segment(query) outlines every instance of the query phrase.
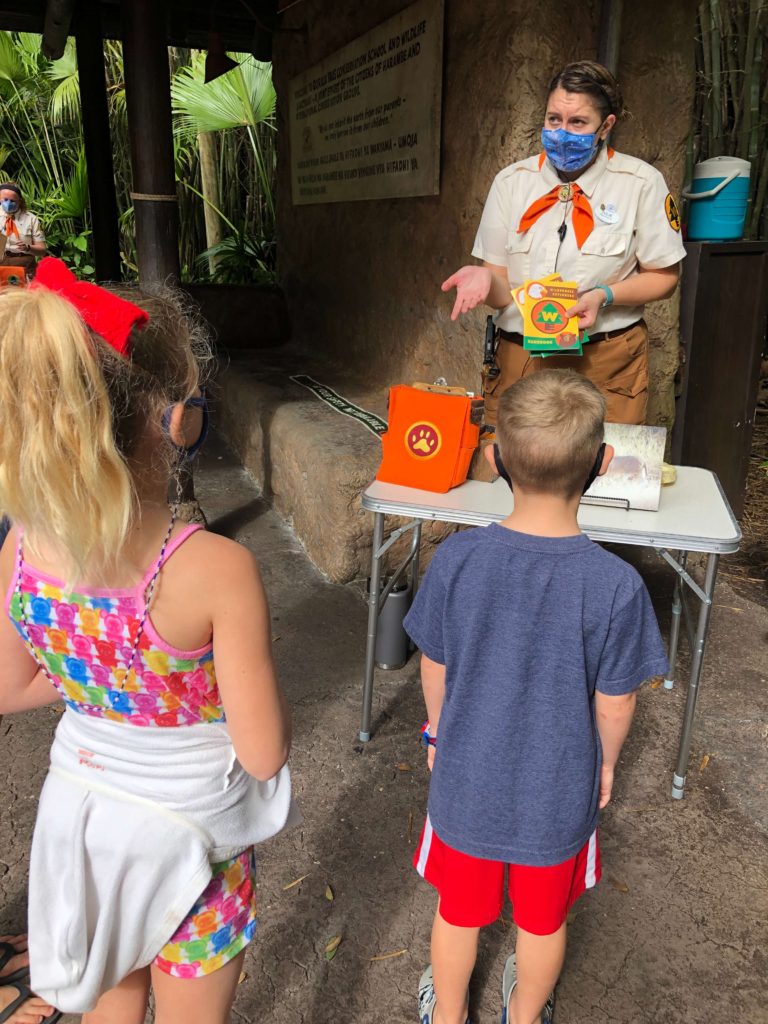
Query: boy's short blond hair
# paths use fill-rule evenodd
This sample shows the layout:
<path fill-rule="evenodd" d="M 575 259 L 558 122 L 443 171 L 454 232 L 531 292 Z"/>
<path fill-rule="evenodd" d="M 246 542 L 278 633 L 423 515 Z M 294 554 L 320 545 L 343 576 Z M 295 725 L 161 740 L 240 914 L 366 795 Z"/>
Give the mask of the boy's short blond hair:
<path fill-rule="evenodd" d="M 502 460 L 514 484 L 529 492 L 557 494 L 570 497 L 581 491 L 595 460 L 604 435 L 605 400 L 592 382 L 573 370 L 553 369 L 522 378 L 503 393 L 499 401 L 497 419 L 497 439 Z"/>

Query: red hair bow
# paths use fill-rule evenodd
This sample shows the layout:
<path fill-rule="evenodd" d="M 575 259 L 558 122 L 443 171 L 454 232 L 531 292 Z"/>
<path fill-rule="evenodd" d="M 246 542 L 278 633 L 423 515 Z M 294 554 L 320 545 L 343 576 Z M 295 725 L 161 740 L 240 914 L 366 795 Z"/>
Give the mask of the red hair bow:
<path fill-rule="evenodd" d="M 53 257 L 46 257 L 39 262 L 32 287 L 41 286 L 59 294 L 76 308 L 83 320 L 92 331 L 100 336 L 114 349 L 123 356 L 130 357 L 130 334 L 134 326 L 142 326 L 150 320 L 148 314 L 139 307 L 97 285 L 77 279 L 61 260 Z"/>

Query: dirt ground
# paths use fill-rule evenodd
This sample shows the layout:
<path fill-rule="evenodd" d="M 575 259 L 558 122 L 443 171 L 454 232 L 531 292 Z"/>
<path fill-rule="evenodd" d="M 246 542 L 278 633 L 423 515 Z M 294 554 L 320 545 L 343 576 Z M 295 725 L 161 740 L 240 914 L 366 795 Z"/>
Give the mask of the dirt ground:
<path fill-rule="evenodd" d="M 274 644 L 282 681 L 295 713 L 295 745 L 290 764 L 304 825 L 266 844 L 259 854 L 260 927 L 248 952 L 233 1015 L 234 1022 L 285 1024 L 415 1023 L 417 980 L 429 956 L 429 931 L 435 900 L 410 864 L 425 809 L 428 775 L 417 731 L 423 716 L 416 656 L 401 671 L 376 673 L 373 740 L 364 746 L 357 741 L 366 625 L 363 585 L 331 586 L 314 570 L 288 528 L 266 506 L 221 443 L 213 439 L 200 468 L 197 487 L 213 528 L 238 538 L 258 553 L 272 604 Z M 671 777 L 686 686 L 642 690 L 635 727 L 623 756 L 615 797 L 602 820 L 603 882 L 577 904 L 570 929 L 568 959 L 558 990 L 555 1024 L 705 1024 L 729 1020 L 768 1024 L 765 980 L 768 975 L 768 703 L 766 647 L 768 611 L 742 584 L 735 593 L 724 574 L 717 588 L 685 801 L 670 800 Z M 46 769 L 48 746 L 59 712 L 44 710 L 6 718 L 0 726 L 2 824 L 0 828 L 0 933 L 24 929 L 28 853 L 37 797 Z M 499 1021 L 501 971 L 515 939 L 507 907 L 504 918 L 485 931 L 471 993 L 474 1024 Z M 652 551 L 638 559 L 666 633 L 673 575 Z M 342 936 L 335 956 L 328 960 L 324 950 L 334 936 Z"/>

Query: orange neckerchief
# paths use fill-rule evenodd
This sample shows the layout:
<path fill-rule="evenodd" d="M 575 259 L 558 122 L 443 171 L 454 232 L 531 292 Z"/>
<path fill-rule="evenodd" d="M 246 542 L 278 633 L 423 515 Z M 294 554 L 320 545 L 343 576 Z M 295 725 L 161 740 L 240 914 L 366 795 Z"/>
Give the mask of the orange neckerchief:
<path fill-rule="evenodd" d="M 7 237 L 14 236 L 19 240 L 19 232 L 12 214 L 6 215 L 5 230 L 4 232 Z"/>
<path fill-rule="evenodd" d="M 517 231 L 522 233 L 529 229 L 541 215 L 558 201 L 573 201 L 572 221 L 578 248 L 580 249 L 594 227 L 594 218 L 590 202 L 576 183 L 564 183 L 555 187 L 528 207 L 521 218 Z M 538 167 L 541 171 L 546 159 L 546 152 L 539 154 Z M 606 158 L 611 159 L 615 151 L 608 146 Z"/>
<path fill-rule="evenodd" d="M 591 205 L 579 185 L 572 183 L 565 183 L 556 186 L 529 206 L 523 215 L 517 229 L 518 234 L 528 230 L 538 219 L 545 212 L 559 201 L 565 202 L 572 201 L 572 222 L 578 248 L 580 249 L 594 227 L 594 220 Z"/>

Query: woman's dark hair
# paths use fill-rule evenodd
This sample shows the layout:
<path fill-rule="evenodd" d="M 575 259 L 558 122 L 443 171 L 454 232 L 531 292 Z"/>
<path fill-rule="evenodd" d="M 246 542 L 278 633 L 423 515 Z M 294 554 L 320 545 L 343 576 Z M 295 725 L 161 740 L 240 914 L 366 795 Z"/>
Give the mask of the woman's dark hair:
<path fill-rule="evenodd" d="M 585 94 L 591 98 L 603 121 L 608 115 L 614 114 L 619 121 L 626 113 L 620 88 L 616 80 L 609 70 L 597 62 L 589 61 L 578 61 L 566 65 L 550 82 L 547 93 L 548 98 L 556 89 L 561 88 L 568 92 Z"/>

